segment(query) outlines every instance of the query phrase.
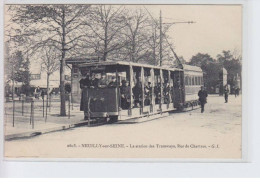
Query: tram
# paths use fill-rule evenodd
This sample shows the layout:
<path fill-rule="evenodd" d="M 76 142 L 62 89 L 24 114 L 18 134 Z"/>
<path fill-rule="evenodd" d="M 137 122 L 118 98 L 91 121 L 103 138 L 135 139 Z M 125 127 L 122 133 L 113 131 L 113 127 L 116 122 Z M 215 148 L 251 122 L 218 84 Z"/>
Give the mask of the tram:
<path fill-rule="evenodd" d="M 114 86 L 98 87 L 90 87 L 82 89 L 85 96 L 84 105 L 84 109 L 85 119 L 104 118 L 119 121 L 150 116 L 176 110 L 182 110 L 185 108 L 198 105 L 198 96 L 197 96 L 199 88 L 203 83 L 203 75 L 202 70 L 198 67 L 183 65 L 183 68 L 174 68 L 120 61 L 112 61 L 100 62 L 96 61 L 92 62 L 76 62 L 76 60 L 67 60 L 66 64 L 72 64 L 72 78 L 75 78 L 75 72 L 77 73 L 76 77 L 80 78 L 80 73 L 87 73 L 91 75 L 95 75 L 98 79 L 105 73 L 108 81 L 113 77 L 116 81 Z M 73 91 L 73 85 L 79 85 L 77 80 L 77 84 L 72 82 L 72 93 Z M 129 89 L 122 91 L 122 86 Z"/>

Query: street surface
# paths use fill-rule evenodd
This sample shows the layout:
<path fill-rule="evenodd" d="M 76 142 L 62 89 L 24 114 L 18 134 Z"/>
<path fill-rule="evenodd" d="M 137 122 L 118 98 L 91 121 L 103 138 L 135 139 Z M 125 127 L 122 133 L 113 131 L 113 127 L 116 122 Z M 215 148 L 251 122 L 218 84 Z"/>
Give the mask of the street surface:
<path fill-rule="evenodd" d="M 241 158 L 241 119 L 242 115 L 241 96 L 236 98 L 232 95 L 229 96 L 229 103 L 224 103 L 224 96 L 212 95 L 208 97 L 208 102 L 205 106 L 205 112 L 202 114 L 199 109 L 180 113 L 172 113 L 167 117 L 145 122 L 132 124 L 110 124 L 93 127 L 80 127 L 69 130 L 50 133 L 27 139 L 15 140 L 5 142 L 5 156 L 10 157 L 57 158 L 218 158 L 233 159 Z"/>

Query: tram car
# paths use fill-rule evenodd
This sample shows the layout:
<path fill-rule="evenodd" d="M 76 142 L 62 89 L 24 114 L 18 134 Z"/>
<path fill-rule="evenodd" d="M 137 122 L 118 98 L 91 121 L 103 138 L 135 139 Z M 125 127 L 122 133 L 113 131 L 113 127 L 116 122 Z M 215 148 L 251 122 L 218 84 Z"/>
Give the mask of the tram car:
<path fill-rule="evenodd" d="M 192 108 L 198 105 L 199 105 L 198 97 L 198 93 L 202 85 L 203 87 L 204 85 L 203 76 L 203 72 L 201 68 L 196 66 L 186 65 L 183 64 L 184 77 L 185 93 L 185 101 L 182 108 L 187 108 L 191 107 Z"/>
<path fill-rule="evenodd" d="M 88 73 L 91 76 L 95 76 L 96 80 L 100 80 L 102 75 L 106 76 L 108 86 L 89 86 L 81 90 L 83 94 L 82 94 L 84 109 L 85 119 L 104 118 L 110 120 L 119 121 L 150 116 L 160 114 L 178 109 L 182 110 L 187 107 L 198 105 L 198 93 L 199 87 L 203 82 L 201 69 L 197 67 L 193 67 L 184 65 L 183 69 L 177 68 L 164 67 L 120 61 L 92 62 L 77 62 L 74 60 L 67 60 L 66 64 L 72 64 L 72 70 L 82 74 Z M 72 83 L 72 94 L 73 92 L 73 81 Z M 114 85 L 108 85 L 112 83 Z"/>

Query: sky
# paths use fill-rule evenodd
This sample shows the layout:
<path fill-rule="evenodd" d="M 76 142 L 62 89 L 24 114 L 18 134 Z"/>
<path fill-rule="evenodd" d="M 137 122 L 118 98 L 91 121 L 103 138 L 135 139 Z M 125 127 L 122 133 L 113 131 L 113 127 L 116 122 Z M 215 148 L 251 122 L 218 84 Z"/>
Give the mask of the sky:
<path fill-rule="evenodd" d="M 163 23 L 168 23 L 182 21 L 194 21 L 194 24 L 175 24 L 169 29 L 168 34 L 171 38 L 169 41 L 174 44 L 174 49 L 178 56 L 183 56 L 186 61 L 190 61 L 191 57 L 199 52 L 202 53 L 208 54 L 214 58 L 224 50 L 230 50 L 232 53 L 235 49 L 240 55 L 242 52 L 242 5 L 127 5 L 124 7 L 131 9 L 146 8 L 155 19 L 159 19 L 161 9 Z M 121 5 L 115 5 L 116 7 Z M 7 14 L 5 18 L 8 18 Z"/>
<path fill-rule="evenodd" d="M 171 37 L 171 41 L 174 43 L 175 51 L 178 56 L 183 56 L 186 61 L 189 61 L 194 54 L 195 56 L 198 52 L 203 53 L 207 53 L 214 58 L 224 50 L 231 50 L 232 53 L 235 50 L 241 54 L 242 52 L 242 5 L 145 5 L 146 9 L 154 16 L 152 17 L 159 19 L 160 11 L 161 9 L 162 13 L 162 21 L 167 23 L 179 21 L 193 21 L 197 23 L 191 24 L 176 24 L 171 27 L 168 33 Z"/>

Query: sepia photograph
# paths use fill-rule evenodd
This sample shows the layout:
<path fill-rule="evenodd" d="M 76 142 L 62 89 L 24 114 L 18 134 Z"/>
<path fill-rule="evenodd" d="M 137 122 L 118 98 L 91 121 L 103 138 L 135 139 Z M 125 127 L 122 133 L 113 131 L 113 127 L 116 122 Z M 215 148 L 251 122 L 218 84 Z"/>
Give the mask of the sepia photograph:
<path fill-rule="evenodd" d="M 243 128 L 242 115 L 243 77 L 242 72 L 245 61 L 243 54 L 243 4 L 4 4 L 4 77 L 2 82 L 4 87 L 3 113 L 4 121 L 4 158 L 9 159 L 64 159 L 113 160 L 150 159 L 163 160 L 168 159 L 241 160 L 243 151 L 242 140 Z"/>

